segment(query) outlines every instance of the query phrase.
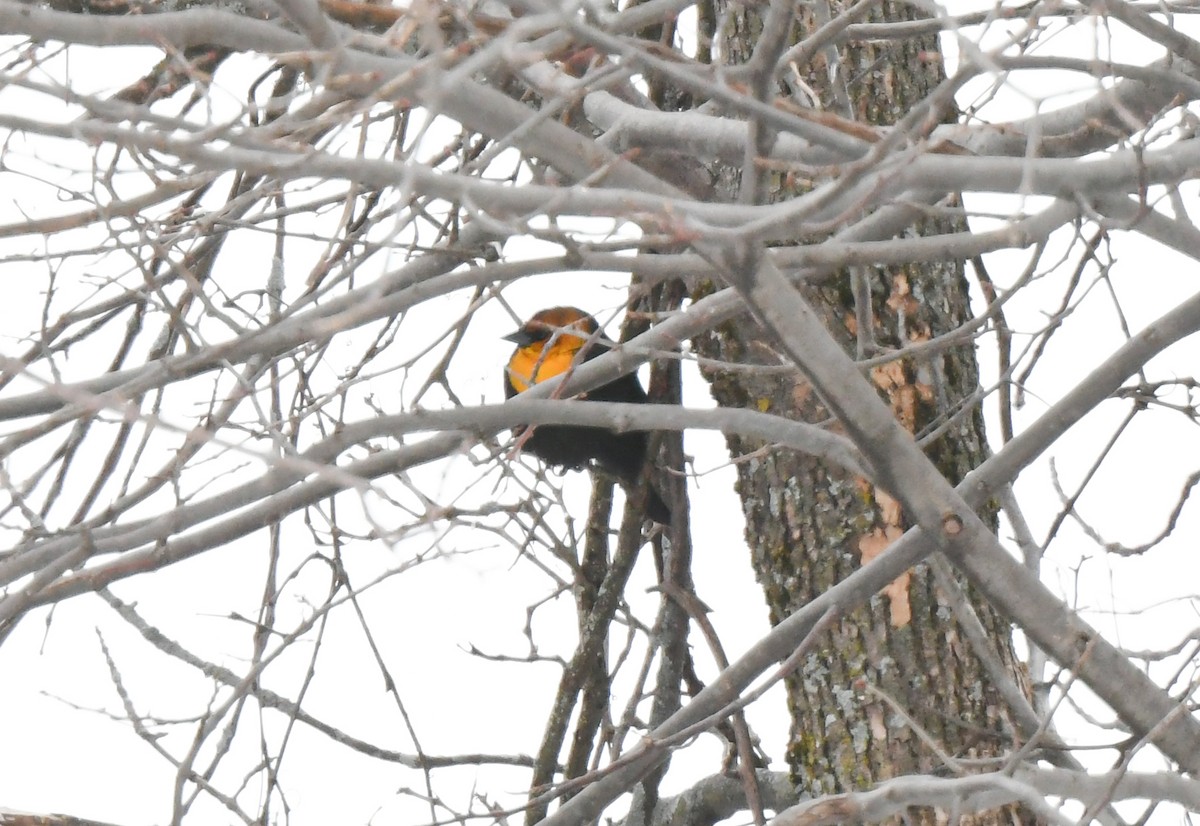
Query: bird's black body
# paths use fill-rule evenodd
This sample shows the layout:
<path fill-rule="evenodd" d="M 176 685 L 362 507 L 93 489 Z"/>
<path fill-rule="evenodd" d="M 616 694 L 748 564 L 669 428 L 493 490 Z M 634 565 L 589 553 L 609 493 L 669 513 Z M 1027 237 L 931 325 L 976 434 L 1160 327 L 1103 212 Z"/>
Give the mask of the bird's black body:
<path fill-rule="evenodd" d="M 594 318 L 576 308 L 556 307 L 538 313 L 518 331 L 505 337 L 518 345 L 505 371 L 505 394 L 509 399 L 533 384 L 565 372 L 572 364 L 593 359 L 609 351 L 614 344 L 602 335 Z M 650 435 L 646 431 L 617 432 L 602 428 L 565 425 L 538 425 L 524 444 L 524 448 L 551 465 L 567 469 L 584 469 L 591 461 L 629 486 L 636 485 L 641 476 Z M 635 374 L 628 374 L 587 392 L 587 400 L 611 402 L 648 403 L 648 397 Z M 663 524 L 669 523 L 670 511 L 654 487 L 647 490 L 647 515 Z"/>

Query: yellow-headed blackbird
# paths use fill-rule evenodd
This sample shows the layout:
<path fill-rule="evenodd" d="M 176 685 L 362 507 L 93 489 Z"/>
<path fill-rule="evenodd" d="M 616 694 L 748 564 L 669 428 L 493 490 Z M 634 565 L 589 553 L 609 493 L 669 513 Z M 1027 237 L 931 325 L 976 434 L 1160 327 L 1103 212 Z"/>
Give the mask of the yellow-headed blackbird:
<path fill-rule="evenodd" d="M 574 307 L 555 307 L 540 311 L 515 332 L 503 338 L 518 345 L 505 369 L 505 392 L 508 399 L 539 382 L 562 374 L 574 364 L 592 359 L 610 350 L 615 344 L 603 335 L 594 317 Z M 646 457 L 649 434 L 644 431 L 618 433 L 604 428 L 562 425 L 539 425 L 525 443 L 525 449 L 551 465 L 568 469 L 583 469 L 591 459 L 601 468 L 617 477 L 628 487 L 635 485 L 640 477 Z M 586 393 L 586 398 L 595 401 L 647 403 L 648 397 L 635 374 L 628 374 Z M 659 523 L 668 524 L 671 512 L 653 485 L 648 485 L 646 507 L 648 516 Z"/>

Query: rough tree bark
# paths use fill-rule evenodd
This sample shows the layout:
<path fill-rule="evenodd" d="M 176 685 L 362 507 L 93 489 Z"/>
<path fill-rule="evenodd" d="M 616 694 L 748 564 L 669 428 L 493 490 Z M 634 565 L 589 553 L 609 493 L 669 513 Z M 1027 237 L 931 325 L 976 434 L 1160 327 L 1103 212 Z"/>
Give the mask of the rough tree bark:
<path fill-rule="evenodd" d="M 902 774 L 953 772 L 946 758 L 993 758 L 1010 753 L 1017 745 L 1006 705 L 950 606 L 962 593 L 955 584 L 937 579 L 932 565 L 921 565 L 873 599 L 871 605 L 842 618 L 786 684 L 792 726 L 786 760 L 799 788 L 816 795 L 859 789 Z M 983 421 L 977 399 L 978 371 L 971 338 L 922 358 L 889 355 L 955 329 L 971 317 L 963 261 L 946 261 L 937 265 L 855 269 L 808 291 L 808 297 L 856 357 L 907 428 L 919 437 L 948 478 L 956 482 L 987 455 Z M 738 464 L 738 488 L 746 518 L 746 540 L 774 623 L 886 549 L 908 527 L 897 503 L 886 492 L 798 453 L 765 449 L 763 444 L 734 436 L 727 443 Z M 798 96 L 815 92 L 819 108 L 863 124 L 894 124 L 944 79 L 936 38 L 822 48 L 798 71 L 805 82 L 791 87 Z M 701 354 L 727 363 L 763 365 L 761 372 L 708 370 L 712 393 L 722 406 L 747 407 L 818 423 L 830 418 L 803 378 L 776 355 L 771 337 L 747 319 L 732 322 L 696 343 Z M 721 22 L 714 38 L 731 64 L 746 63 L 759 41 L 765 7 L 740 4 L 714 7 L 711 19 Z M 1008 623 L 980 600 L 970 600 L 991 644 L 986 656 L 1019 681 L 1021 668 L 1013 654 Z M 792 43 L 810 34 L 824 21 L 846 13 L 850 5 L 833 1 L 819 20 L 807 4 L 794 23 Z M 875 22 L 909 20 L 916 14 L 910 5 L 885 2 L 872 7 L 865 19 Z M 1023 813 L 998 810 L 970 823 L 1011 823 Z M 776 175 L 768 197 L 785 198 L 792 180 Z M 962 218 L 931 216 L 929 230 L 948 231 L 944 223 Z M 934 812 L 913 812 L 916 822 L 936 822 Z"/>

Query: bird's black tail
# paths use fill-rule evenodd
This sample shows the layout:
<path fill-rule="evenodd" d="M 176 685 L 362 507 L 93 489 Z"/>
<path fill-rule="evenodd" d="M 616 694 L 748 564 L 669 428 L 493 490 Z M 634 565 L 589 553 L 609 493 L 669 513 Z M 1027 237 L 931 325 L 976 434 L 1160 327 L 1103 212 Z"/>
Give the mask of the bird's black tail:
<path fill-rule="evenodd" d="M 662 496 L 653 484 L 647 481 L 647 486 L 645 504 L 646 514 L 648 518 L 663 525 L 670 525 L 672 514 L 670 509 Z"/>
<path fill-rule="evenodd" d="M 632 491 L 642 478 L 646 457 L 649 434 L 641 431 L 617 434 L 595 429 L 587 429 L 594 456 L 598 465 L 621 480 L 627 492 Z M 646 479 L 645 509 L 647 517 L 663 525 L 670 525 L 671 511 L 657 487 L 650 479 Z"/>

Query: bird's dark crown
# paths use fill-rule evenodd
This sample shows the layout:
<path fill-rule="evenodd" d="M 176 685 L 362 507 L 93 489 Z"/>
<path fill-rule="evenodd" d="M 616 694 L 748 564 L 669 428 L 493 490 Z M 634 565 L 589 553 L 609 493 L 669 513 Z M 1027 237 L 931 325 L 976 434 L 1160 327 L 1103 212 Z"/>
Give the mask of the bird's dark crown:
<path fill-rule="evenodd" d="M 575 307 L 567 306 L 560 306 L 541 310 L 533 316 L 517 331 L 504 337 L 520 346 L 527 346 L 535 342 L 549 339 L 554 333 L 567 328 L 573 328 L 583 333 L 585 338 L 595 333 L 599 328 L 598 324 L 592 316 Z"/>

